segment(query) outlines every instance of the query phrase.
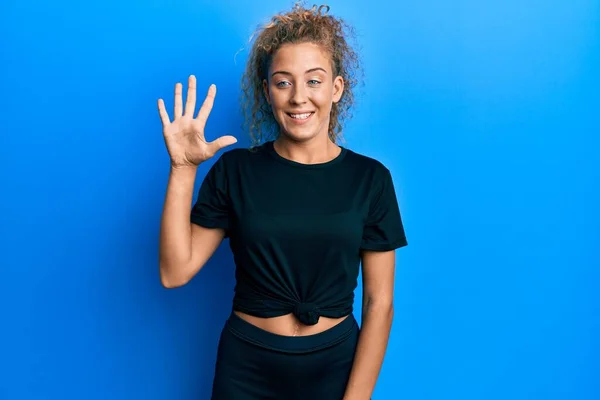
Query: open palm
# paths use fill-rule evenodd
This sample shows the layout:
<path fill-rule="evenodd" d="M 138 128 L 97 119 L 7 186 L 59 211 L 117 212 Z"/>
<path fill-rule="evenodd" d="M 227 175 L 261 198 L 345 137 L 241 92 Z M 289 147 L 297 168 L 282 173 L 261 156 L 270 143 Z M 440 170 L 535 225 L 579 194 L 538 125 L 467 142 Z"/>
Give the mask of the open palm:
<path fill-rule="evenodd" d="M 196 78 L 192 74 L 188 80 L 188 92 L 184 110 L 183 106 L 181 82 L 175 85 L 174 113 L 172 122 L 165 108 L 163 99 L 158 99 L 158 108 L 163 127 L 163 134 L 173 167 L 194 167 L 213 156 L 221 149 L 237 142 L 236 138 L 228 135 L 220 137 L 210 142 L 206 140 L 204 131 L 207 119 L 212 109 L 216 93 L 216 85 L 211 85 L 196 118 L 194 117 L 196 102 Z"/>

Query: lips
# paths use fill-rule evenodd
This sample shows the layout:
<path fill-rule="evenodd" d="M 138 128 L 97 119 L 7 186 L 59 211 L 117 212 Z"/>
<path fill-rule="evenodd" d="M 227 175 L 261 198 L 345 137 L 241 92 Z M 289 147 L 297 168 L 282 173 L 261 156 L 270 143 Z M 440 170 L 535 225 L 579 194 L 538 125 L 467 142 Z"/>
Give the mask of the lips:
<path fill-rule="evenodd" d="M 287 115 L 294 119 L 302 120 L 305 119 L 309 118 L 315 112 L 309 111 L 305 112 L 303 112 L 287 113 Z"/>
<path fill-rule="evenodd" d="M 288 119 L 292 124 L 299 125 L 305 124 L 312 120 L 312 116 L 314 115 L 314 112 L 309 112 L 307 113 L 296 113 L 292 114 L 290 113 L 286 113 Z M 301 118 L 297 117 L 299 116 L 303 117 Z M 294 115 L 295 117 L 291 116 Z"/>

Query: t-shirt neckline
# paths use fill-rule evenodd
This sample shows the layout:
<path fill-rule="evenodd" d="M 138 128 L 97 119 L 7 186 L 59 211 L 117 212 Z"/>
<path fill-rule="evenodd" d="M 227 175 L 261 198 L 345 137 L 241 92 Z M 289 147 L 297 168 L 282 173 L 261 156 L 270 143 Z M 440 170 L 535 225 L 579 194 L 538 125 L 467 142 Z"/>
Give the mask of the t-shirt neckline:
<path fill-rule="evenodd" d="M 286 158 L 280 155 L 274 148 L 274 139 L 265 143 L 265 147 L 268 154 L 278 161 L 284 164 L 295 167 L 299 168 L 310 169 L 315 169 L 326 168 L 341 162 L 347 153 L 347 149 L 343 146 L 339 146 L 341 149 L 340 153 L 334 158 L 328 161 L 320 163 L 311 164 L 307 164 L 294 161 Z"/>

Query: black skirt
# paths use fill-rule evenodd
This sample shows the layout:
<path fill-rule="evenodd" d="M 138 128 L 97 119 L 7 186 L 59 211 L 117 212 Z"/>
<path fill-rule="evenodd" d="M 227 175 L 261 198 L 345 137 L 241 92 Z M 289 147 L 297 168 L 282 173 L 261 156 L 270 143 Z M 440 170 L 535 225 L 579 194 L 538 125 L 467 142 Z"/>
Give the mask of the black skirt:
<path fill-rule="evenodd" d="M 352 314 L 335 326 L 323 332 L 314 335 L 293 337 L 274 334 L 253 325 L 232 313 L 223 328 L 219 342 L 212 396 L 211 400 L 342 400 L 351 370 L 359 335 L 359 327 Z"/>

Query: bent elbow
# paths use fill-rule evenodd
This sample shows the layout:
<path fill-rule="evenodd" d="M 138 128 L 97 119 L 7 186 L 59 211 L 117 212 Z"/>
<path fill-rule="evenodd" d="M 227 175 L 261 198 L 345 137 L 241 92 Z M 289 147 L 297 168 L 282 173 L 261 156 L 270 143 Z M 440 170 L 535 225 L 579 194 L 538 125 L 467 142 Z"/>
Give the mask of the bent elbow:
<path fill-rule="evenodd" d="M 161 264 L 160 267 L 160 281 L 162 286 L 167 289 L 172 289 L 176 288 L 181 287 L 188 283 L 190 279 L 183 279 L 180 277 L 178 277 L 174 274 L 167 272 L 170 270 L 165 265 Z"/>
<path fill-rule="evenodd" d="M 183 286 L 183 284 L 179 283 L 177 283 L 163 276 L 161 276 L 160 282 L 161 280 L 161 285 L 166 289 L 172 289 L 177 288 Z"/>

